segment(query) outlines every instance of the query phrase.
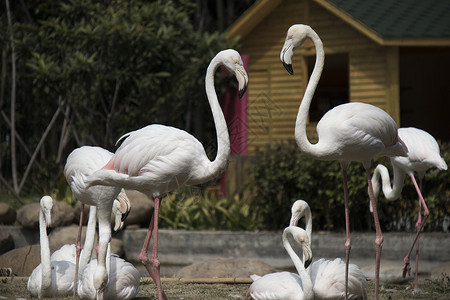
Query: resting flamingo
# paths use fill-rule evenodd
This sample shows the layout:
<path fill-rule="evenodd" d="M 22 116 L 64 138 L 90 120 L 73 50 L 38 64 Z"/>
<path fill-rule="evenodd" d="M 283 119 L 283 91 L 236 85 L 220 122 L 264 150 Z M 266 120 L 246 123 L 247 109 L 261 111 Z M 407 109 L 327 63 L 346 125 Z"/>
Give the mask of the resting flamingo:
<path fill-rule="evenodd" d="M 315 299 L 311 279 L 306 269 L 312 261 L 312 253 L 310 247 L 310 242 L 306 231 L 301 228 L 294 226 L 289 226 L 283 231 L 282 240 L 284 246 L 294 264 L 298 274 L 285 271 L 267 274 L 261 277 L 257 275 L 250 275 L 253 281 L 248 290 L 247 295 L 256 300 L 273 300 L 277 299 L 284 300 L 304 300 Z M 294 251 L 288 240 L 288 233 L 292 236 L 295 242 L 299 244 L 303 251 L 303 262 Z"/>
<path fill-rule="evenodd" d="M 248 78 L 244 68 L 242 60 L 238 52 L 232 49 L 220 51 L 213 59 L 207 69 L 205 82 L 207 96 L 212 112 L 216 130 L 218 148 L 216 157 L 214 161 L 210 161 L 201 143 L 190 134 L 177 128 L 154 124 L 126 134 L 120 138 L 123 142 L 109 162 L 104 167 L 87 178 L 86 184 L 90 186 L 97 185 L 105 185 L 116 186 L 140 191 L 144 193 L 150 198 L 155 198 L 154 211 L 140 255 L 140 259 L 153 279 L 156 285 L 159 299 L 166 299 L 160 280 L 160 264 L 157 253 L 158 234 L 158 216 L 161 199 L 168 192 L 183 186 L 200 184 L 208 181 L 219 175 L 226 168 L 230 152 L 230 143 L 227 125 L 218 101 L 214 86 L 214 74 L 219 66 L 223 65 L 235 75 L 239 85 L 239 96 L 244 95 L 248 82 Z M 152 232 L 154 234 L 153 239 L 152 258 L 150 262 L 147 253 Z"/>
<path fill-rule="evenodd" d="M 113 206 L 113 201 L 117 198 L 119 202 L 124 202 L 124 216 L 125 218 L 129 207 L 129 202 L 124 191 L 118 187 L 100 186 L 87 190 L 84 182 L 84 178 L 105 165 L 111 158 L 113 153 L 100 147 L 83 146 L 72 151 L 68 156 L 64 170 L 65 177 L 74 195 L 82 204 L 80 218 L 80 226 L 76 246 L 76 281 L 74 289 L 74 297 L 77 289 L 78 277 L 78 264 L 81 248 L 80 240 L 81 236 L 81 229 L 84 207 L 84 203 L 93 206 L 97 206 L 98 219 L 99 223 L 99 250 L 98 257 L 99 263 L 93 280 L 100 298 L 102 293 L 108 282 L 108 275 L 106 271 L 106 252 L 107 246 L 111 239 L 111 213 Z"/>
<path fill-rule="evenodd" d="M 423 130 L 412 127 L 406 128 L 398 128 L 398 134 L 408 148 L 408 157 L 391 157 L 390 159 L 393 169 L 393 186 L 391 186 L 388 169 L 384 166 L 380 164 L 375 168 L 372 178 L 375 199 L 378 197 L 380 185 L 379 182 L 380 176 L 382 180 L 382 190 L 387 200 L 394 200 L 400 197 L 403 187 L 406 173 L 411 178 L 419 198 L 418 213 L 418 219 L 416 225 L 417 233 L 409 251 L 404 259 L 403 277 L 405 277 L 406 273 L 410 274 L 410 266 L 409 262 L 411 253 L 416 244 L 416 258 L 414 291 L 418 291 L 418 272 L 419 250 L 419 236 L 429 214 L 429 211 L 422 195 L 422 181 L 426 171 L 430 168 L 435 167 L 441 170 L 447 170 L 447 165 L 444 159 L 440 155 L 439 145 L 432 135 Z M 418 172 L 419 182 L 419 186 L 415 179 L 414 172 Z M 423 221 L 422 218 L 422 204 L 424 210 Z"/>
<path fill-rule="evenodd" d="M 316 51 L 316 62 L 298 111 L 295 128 L 295 139 L 302 153 L 321 160 L 339 160 L 342 169 L 345 201 L 346 238 L 345 246 L 346 252 L 346 288 L 348 284 L 348 267 L 351 244 L 348 205 L 347 170 L 351 161 L 362 162 L 365 169 L 370 191 L 370 198 L 374 200 L 370 177 L 370 167 L 371 159 L 376 156 L 406 156 L 407 149 L 402 143 L 398 136 L 396 123 L 388 114 L 381 109 L 369 104 L 355 102 L 339 105 L 328 111 L 317 124 L 318 143 L 314 144 L 309 143 L 306 132 L 306 124 L 310 105 L 324 66 L 324 50 L 322 42 L 316 32 L 307 25 L 297 24 L 289 28 L 280 56 L 282 62 L 288 72 L 293 75 L 292 58 L 295 50 L 308 38 L 314 43 Z M 378 300 L 380 258 L 383 239 L 376 208 L 376 202 L 372 201 L 374 219 L 376 231 L 376 237 L 375 241 L 376 251 L 375 286 L 375 296 Z"/>
<path fill-rule="evenodd" d="M 51 223 L 51 212 L 53 205 L 53 199 L 49 196 L 43 196 L 40 201 L 39 221 L 40 235 L 40 240 L 41 262 L 32 272 L 29 278 L 27 286 L 28 291 L 35 297 L 42 298 L 48 297 L 65 296 L 69 295 L 73 292 L 75 271 L 75 264 L 69 261 L 63 260 L 57 260 L 51 261 L 49 242 L 47 234 L 47 228 Z"/>
<path fill-rule="evenodd" d="M 345 270 L 346 266 L 344 261 L 339 258 L 332 260 L 326 260 L 322 258 L 311 264 L 309 269 L 313 287 L 314 295 L 316 300 L 327 299 L 343 299 L 345 294 Z M 358 266 L 354 264 L 349 264 L 348 283 L 348 299 L 358 299 L 367 300 L 367 281 L 364 274 Z M 292 204 L 290 226 L 297 226 L 299 220 L 305 216 L 305 230 L 310 241 L 312 241 L 312 217 L 310 208 L 307 202 L 303 200 L 297 200 Z"/>

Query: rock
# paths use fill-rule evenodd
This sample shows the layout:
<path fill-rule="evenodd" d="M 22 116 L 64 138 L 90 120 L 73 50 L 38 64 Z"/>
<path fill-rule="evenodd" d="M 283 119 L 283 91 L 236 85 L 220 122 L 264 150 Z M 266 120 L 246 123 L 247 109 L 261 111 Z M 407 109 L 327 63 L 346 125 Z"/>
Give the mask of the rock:
<path fill-rule="evenodd" d="M 0 230 L 0 254 L 2 254 L 14 248 L 14 242 L 13 238 L 9 232 L 4 230 Z"/>
<path fill-rule="evenodd" d="M 16 219 L 16 212 L 14 208 L 10 205 L 6 203 L 0 202 L 0 222 L 5 225 L 14 223 Z"/>
<path fill-rule="evenodd" d="M 51 215 L 51 226 L 52 228 L 56 228 L 61 226 L 65 226 L 71 224 L 73 224 L 75 220 L 75 211 L 72 207 L 72 206 L 65 202 L 61 201 L 54 201 L 52 210 Z M 77 219 L 77 223 L 79 222 Z"/>
<path fill-rule="evenodd" d="M 257 260 L 247 259 L 225 258 L 214 258 L 187 266 L 181 269 L 177 272 L 176 277 L 181 278 L 246 278 L 253 274 L 256 274 L 261 276 L 275 271 L 277 270 L 267 264 Z"/>
<path fill-rule="evenodd" d="M 39 216 L 40 204 L 38 203 L 32 203 L 24 205 L 17 211 L 17 221 L 23 226 L 27 228 L 33 228 L 38 229 L 39 223 Z"/>
<path fill-rule="evenodd" d="M 0 256 L 0 269 L 5 269 L 11 268 L 14 275 L 19 276 L 29 276 L 35 267 L 40 264 L 41 259 L 40 256 L 40 245 L 32 245 L 11 250 Z"/>
<path fill-rule="evenodd" d="M 61 226 L 62 226 L 74 223 L 75 214 L 74 210 L 70 205 L 65 202 L 59 201 L 54 201 L 52 210 L 51 215 L 51 227 L 55 228 Z M 22 206 L 17 212 L 17 219 L 20 224 L 27 228 L 32 228 L 37 229 L 39 226 L 39 216 L 40 204 L 37 202 Z"/>
<path fill-rule="evenodd" d="M 146 195 L 137 191 L 130 190 L 126 190 L 126 193 L 131 203 L 131 210 L 127 218 L 124 222 L 124 226 L 132 225 L 134 224 L 141 225 L 147 227 L 150 221 L 153 210 L 154 205 L 154 201 L 149 199 Z"/>

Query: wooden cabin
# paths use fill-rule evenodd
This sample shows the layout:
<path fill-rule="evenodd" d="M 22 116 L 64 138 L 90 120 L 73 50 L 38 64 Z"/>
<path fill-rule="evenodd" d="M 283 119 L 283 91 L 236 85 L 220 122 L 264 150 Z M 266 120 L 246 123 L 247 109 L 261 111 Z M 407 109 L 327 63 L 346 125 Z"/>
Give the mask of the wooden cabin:
<path fill-rule="evenodd" d="M 248 89 L 247 124 L 241 128 L 247 131 L 248 154 L 252 155 L 257 147 L 282 140 L 293 139 L 297 111 L 315 61 L 315 50 L 310 40 L 296 50 L 293 63 L 295 75 L 289 75 L 280 62 L 280 52 L 290 25 L 301 23 L 310 25 L 321 37 L 325 50 L 325 67 L 310 110 L 308 136 L 314 141 L 316 123 L 327 110 L 342 103 L 355 101 L 373 104 L 388 112 L 401 127 L 413 126 L 426 130 L 438 139 L 450 141 L 450 134 L 448 116 L 450 104 L 450 1 L 442 0 L 427 1 L 417 0 L 392 1 L 387 0 L 258 0 L 228 29 L 229 39 L 240 37 L 240 53 L 248 58 L 248 72 L 250 84 Z"/>

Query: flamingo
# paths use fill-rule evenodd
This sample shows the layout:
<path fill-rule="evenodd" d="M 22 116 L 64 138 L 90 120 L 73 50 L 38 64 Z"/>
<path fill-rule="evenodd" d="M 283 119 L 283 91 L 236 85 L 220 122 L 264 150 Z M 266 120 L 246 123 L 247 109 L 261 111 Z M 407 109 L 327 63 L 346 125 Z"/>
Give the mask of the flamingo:
<path fill-rule="evenodd" d="M 283 300 L 305 300 L 314 299 L 313 286 L 310 277 L 305 268 L 307 268 L 311 262 L 312 258 L 312 253 L 310 247 L 310 241 L 305 230 L 295 226 L 288 226 L 283 232 L 282 239 L 283 245 L 288 253 L 293 262 L 298 274 L 285 271 L 267 274 L 261 277 L 257 275 L 250 275 L 254 282 L 250 285 L 247 294 L 256 300 L 282 299 Z M 303 250 L 304 264 L 295 252 L 289 242 L 288 237 L 288 233 L 292 236 L 295 242 L 299 244 Z"/>
<path fill-rule="evenodd" d="M 344 278 L 346 263 L 339 258 L 332 260 L 326 260 L 322 258 L 311 264 L 309 269 L 313 287 L 314 294 L 316 300 L 327 299 L 340 299 L 344 298 L 345 292 L 345 283 Z M 348 287 L 348 299 L 360 299 L 364 300 L 368 299 L 367 294 L 367 281 L 361 269 L 356 264 L 349 264 Z M 310 208 L 307 202 L 301 199 L 294 202 L 291 209 L 292 215 L 291 214 L 290 226 L 297 226 L 299 220 L 305 216 L 305 230 L 310 241 L 312 241 L 311 237 L 312 233 L 312 217 Z"/>
<path fill-rule="evenodd" d="M 86 186 L 103 185 L 116 186 L 140 191 L 144 193 L 150 198 L 155 198 L 154 210 L 140 255 L 140 259 L 153 279 L 156 285 L 159 299 L 166 299 L 160 280 L 160 264 L 157 253 L 158 233 L 158 216 L 161 199 L 168 192 L 184 186 L 201 184 L 210 180 L 219 175 L 226 168 L 230 152 L 230 143 L 227 125 L 218 101 L 214 86 L 214 74 L 219 66 L 223 65 L 235 75 L 239 85 L 239 96 L 244 95 L 248 82 L 248 77 L 244 68 L 242 60 L 238 52 L 232 49 L 228 49 L 220 52 L 212 59 L 207 69 L 205 81 L 206 93 L 211 109 L 216 129 L 218 149 L 215 161 L 210 161 L 201 143 L 190 134 L 177 128 L 155 124 L 126 134 L 119 139 L 123 141 L 111 160 L 101 169 L 86 178 Z M 147 252 L 152 234 L 154 234 L 153 239 L 152 258 L 150 262 Z"/>
<path fill-rule="evenodd" d="M 49 243 L 46 228 L 50 226 L 51 222 L 51 210 L 54 202 L 50 196 L 43 196 L 40 201 L 39 221 L 40 235 L 41 259 L 41 263 L 32 271 L 27 284 L 27 288 L 32 296 L 40 298 L 47 297 L 66 296 L 72 293 L 74 285 L 75 266 L 72 262 L 64 260 L 57 260 L 51 261 Z"/>
<path fill-rule="evenodd" d="M 292 60 L 294 50 L 301 46 L 307 37 L 315 44 L 316 54 L 316 62 L 298 111 L 295 128 L 295 140 L 301 151 L 307 155 L 320 160 L 338 160 L 341 166 L 343 177 L 345 205 L 346 235 L 345 247 L 346 251 L 346 296 L 348 289 L 348 267 L 351 244 L 348 205 L 347 170 L 351 161 L 363 162 L 369 186 L 369 195 L 372 200 L 373 214 L 376 231 L 376 237 L 375 241 L 376 251 L 375 286 L 375 296 L 378 300 L 379 282 L 379 269 L 383 239 L 373 194 L 370 177 L 370 167 L 371 159 L 376 156 L 406 156 L 407 149 L 398 136 L 396 123 L 389 115 L 381 109 L 369 104 L 355 102 L 343 104 L 335 107 L 327 112 L 318 123 L 316 128 L 319 141 L 315 145 L 309 142 L 306 132 L 306 123 L 310 105 L 324 66 L 324 51 L 322 42 L 316 32 L 309 25 L 297 24 L 289 28 L 280 56 L 281 61 L 288 72 L 293 75 Z"/>
<path fill-rule="evenodd" d="M 372 178 L 372 183 L 374 190 L 374 197 L 378 197 L 380 187 L 379 180 L 381 176 L 382 182 L 382 190 L 387 200 L 394 200 L 400 197 L 403 187 L 406 173 L 411 178 L 419 198 L 418 215 L 416 226 L 417 233 L 409 251 L 404 259 L 403 277 L 405 277 L 406 273 L 410 274 L 410 266 L 409 262 L 410 256 L 415 244 L 416 244 L 416 259 L 414 291 L 418 291 L 418 271 L 419 249 L 419 236 L 429 214 L 429 211 L 422 195 L 422 181 L 426 171 L 430 168 L 435 167 L 441 170 L 447 170 L 447 165 L 444 159 L 440 155 L 439 145 L 432 135 L 423 130 L 412 127 L 406 128 L 399 128 L 398 133 L 401 138 L 408 148 L 408 157 L 391 157 L 390 159 L 393 169 L 393 186 L 391 186 L 388 169 L 384 166 L 380 164 L 375 168 Z M 418 186 L 413 172 L 418 172 L 419 182 Z M 421 215 L 422 205 L 424 209 L 423 221 Z"/>
<path fill-rule="evenodd" d="M 140 273 L 133 265 L 114 254 L 110 254 L 110 246 L 108 245 L 106 261 L 107 272 L 109 275 L 108 285 L 103 292 L 104 299 L 117 299 L 125 300 L 135 298 L 139 291 L 140 281 Z M 79 271 L 78 295 L 83 299 L 96 299 L 97 293 L 94 284 L 94 276 L 97 265 L 97 259 L 91 260 L 91 254 L 93 249 L 95 237 L 96 214 L 97 210 L 96 206 L 91 206 L 83 251 L 81 253 Z M 122 212 L 120 205 L 116 199 L 115 206 L 119 206 L 116 215 L 116 220 Z"/>
<path fill-rule="evenodd" d="M 64 260 L 69 261 L 75 264 L 77 263 L 77 259 L 76 254 L 77 250 L 76 244 L 65 244 L 59 249 L 55 251 L 51 254 L 51 261 L 60 260 Z M 122 229 L 124 224 L 123 218 L 125 217 L 123 216 L 129 212 L 127 210 L 124 215 L 123 209 L 123 205 L 127 205 L 127 209 L 131 207 L 129 204 L 122 204 L 120 200 L 115 199 L 113 203 L 113 208 L 112 212 L 114 216 L 114 233 Z M 95 223 L 95 219 L 93 222 Z M 93 211 L 96 212 L 96 210 Z M 89 228 L 89 222 L 88 225 Z"/>
<path fill-rule="evenodd" d="M 116 198 L 123 203 L 124 211 L 122 218 L 126 217 L 129 206 L 129 202 L 124 191 L 117 187 L 100 186 L 87 190 L 84 182 L 84 178 L 100 168 L 108 162 L 114 154 L 100 147 L 83 146 L 72 151 L 68 156 L 64 170 L 65 177 L 74 195 L 82 204 L 80 218 L 80 226 L 76 246 L 76 264 L 75 283 L 73 299 L 75 299 L 78 281 L 78 276 L 79 260 L 81 249 L 80 239 L 81 237 L 81 228 L 84 208 L 84 204 L 98 207 L 99 232 L 99 261 L 96 273 L 94 277 L 95 285 L 99 294 L 99 298 L 102 297 L 102 292 L 108 282 L 108 275 L 106 271 L 106 252 L 107 246 L 111 239 L 111 212 L 113 208 L 113 202 Z"/>

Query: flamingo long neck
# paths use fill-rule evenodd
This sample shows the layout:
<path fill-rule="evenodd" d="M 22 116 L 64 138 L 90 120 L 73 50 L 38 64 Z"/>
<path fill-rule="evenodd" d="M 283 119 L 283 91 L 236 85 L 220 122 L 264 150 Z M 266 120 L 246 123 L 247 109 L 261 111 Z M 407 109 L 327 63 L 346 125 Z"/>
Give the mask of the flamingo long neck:
<path fill-rule="evenodd" d="M 307 207 L 302 211 L 300 211 L 296 212 L 297 216 L 295 218 L 290 219 L 295 221 L 291 222 L 290 226 L 298 226 L 298 222 L 304 215 L 305 219 L 305 230 L 309 240 L 311 244 L 312 242 L 312 218 L 311 211 L 309 206 L 305 206 Z M 308 274 L 310 274 L 311 267 L 307 269 Z M 303 262 L 305 259 L 305 257 L 303 253 Z"/>
<path fill-rule="evenodd" d="M 393 184 L 391 187 L 391 183 L 388 169 L 384 165 L 379 164 L 375 169 L 372 178 L 372 183 L 375 197 L 378 197 L 380 186 L 380 177 L 381 179 L 381 187 L 384 195 L 387 200 L 394 200 L 399 198 L 401 194 L 404 185 L 405 173 L 398 167 L 393 164 Z"/>
<path fill-rule="evenodd" d="M 218 99 L 214 85 L 214 74 L 221 63 L 221 59 L 216 56 L 211 62 L 207 68 L 205 84 L 207 97 L 209 102 L 216 130 L 217 142 L 218 147 L 216 157 L 205 169 L 201 179 L 209 179 L 214 177 L 224 170 L 227 164 L 230 153 L 230 143 L 227 124 L 221 108 Z"/>
<path fill-rule="evenodd" d="M 79 280 L 82 281 L 85 269 L 91 258 L 92 253 L 95 241 L 96 219 L 96 206 L 90 206 L 88 223 L 87 226 L 85 240 L 83 250 L 80 257 L 79 274 Z"/>
<path fill-rule="evenodd" d="M 298 256 L 291 246 L 287 237 L 288 233 L 292 235 L 292 230 L 286 229 L 283 233 L 282 239 L 283 245 L 290 257 L 293 262 L 296 269 L 302 281 L 303 286 L 304 298 L 306 300 L 310 299 L 314 299 L 313 289 L 313 285 L 310 277 L 308 273 L 304 267 L 303 263 Z"/>
<path fill-rule="evenodd" d="M 51 268 L 50 255 L 50 251 L 49 242 L 47 234 L 47 226 L 46 222 L 42 208 L 41 207 L 39 214 L 40 241 L 41 263 L 41 296 L 48 296 L 51 288 L 52 281 Z"/>
<path fill-rule="evenodd" d="M 313 71 L 310 78 L 298 111 L 295 128 L 295 139 L 301 151 L 304 153 L 314 157 L 318 155 L 321 148 L 318 148 L 320 140 L 317 144 L 311 144 L 308 139 L 306 132 L 306 125 L 309 111 L 313 96 L 321 76 L 324 65 L 324 58 L 325 56 L 322 42 L 317 34 L 311 30 L 307 36 L 312 40 L 316 50 L 316 59 Z"/>

